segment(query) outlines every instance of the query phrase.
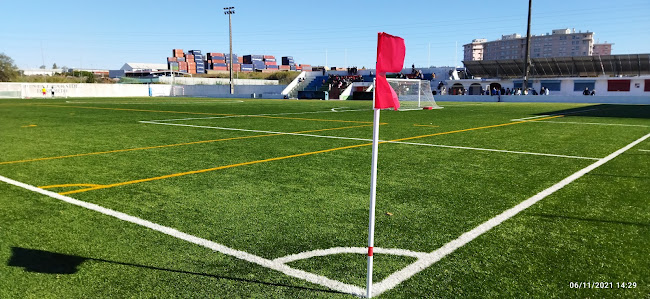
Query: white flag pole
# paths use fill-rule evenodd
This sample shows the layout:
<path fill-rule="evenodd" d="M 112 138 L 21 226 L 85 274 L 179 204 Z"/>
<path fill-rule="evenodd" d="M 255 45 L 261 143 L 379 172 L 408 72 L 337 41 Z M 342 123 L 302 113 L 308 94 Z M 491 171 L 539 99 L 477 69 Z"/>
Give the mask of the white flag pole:
<path fill-rule="evenodd" d="M 373 132 L 372 157 L 371 176 L 369 220 L 368 247 L 367 272 L 367 281 L 366 298 L 372 298 L 372 284 L 373 262 L 374 233 L 375 219 L 376 184 L 377 172 L 378 145 L 380 109 L 374 107 Z M 376 79 L 375 79 L 373 91 L 373 108 L 376 92 Z"/>

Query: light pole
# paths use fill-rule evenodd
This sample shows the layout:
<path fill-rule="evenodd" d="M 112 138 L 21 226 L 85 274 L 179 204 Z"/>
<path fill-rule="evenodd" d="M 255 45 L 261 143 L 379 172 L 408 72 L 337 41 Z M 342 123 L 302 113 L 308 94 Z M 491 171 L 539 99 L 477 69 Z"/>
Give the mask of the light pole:
<path fill-rule="evenodd" d="M 530 64 L 530 52 L 531 30 L 531 16 L 532 4 L 532 0 L 529 0 L 528 15 L 527 36 L 526 36 L 525 59 L 523 84 L 522 89 L 523 87 L 522 94 L 527 90 L 528 86 L 528 79 Z"/>
<path fill-rule="evenodd" d="M 229 66 L 230 88 L 230 94 L 234 94 L 233 70 L 233 64 L 232 43 L 232 30 L 231 15 L 235 13 L 234 8 L 235 7 L 227 7 L 225 8 L 224 9 L 224 14 L 227 14 L 229 18 L 229 46 L 230 54 L 229 52 L 230 61 Z"/>

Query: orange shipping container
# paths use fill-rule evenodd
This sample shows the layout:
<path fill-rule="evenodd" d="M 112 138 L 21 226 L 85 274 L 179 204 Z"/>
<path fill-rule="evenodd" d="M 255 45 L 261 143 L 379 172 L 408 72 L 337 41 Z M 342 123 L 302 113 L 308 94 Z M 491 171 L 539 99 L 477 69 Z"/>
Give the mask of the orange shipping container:
<path fill-rule="evenodd" d="M 219 59 L 215 60 L 213 58 L 212 62 L 215 63 L 226 63 L 226 62 L 225 58 L 224 60 Z"/>
<path fill-rule="evenodd" d="M 265 62 L 265 65 L 277 65 L 277 62 Z"/>
<path fill-rule="evenodd" d="M 228 70 L 227 67 L 223 67 L 215 66 L 214 65 L 213 70 L 220 70 L 224 71 Z"/>
<path fill-rule="evenodd" d="M 288 65 L 281 65 L 280 64 L 279 69 L 284 70 L 290 70 L 290 66 Z"/>

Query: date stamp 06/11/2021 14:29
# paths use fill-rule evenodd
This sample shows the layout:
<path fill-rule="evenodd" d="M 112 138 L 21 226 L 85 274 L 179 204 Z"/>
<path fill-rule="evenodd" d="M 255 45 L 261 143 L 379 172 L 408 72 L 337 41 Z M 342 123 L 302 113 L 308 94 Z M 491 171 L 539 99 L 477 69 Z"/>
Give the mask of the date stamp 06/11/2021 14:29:
<path fill-rule="evenodd" d="M 633 289 L 637 287 L 637 282 L 616 282 L 594 281 L 582 281 L 580 282 L 570 282 L 569 287 L 573 289 Z"/>

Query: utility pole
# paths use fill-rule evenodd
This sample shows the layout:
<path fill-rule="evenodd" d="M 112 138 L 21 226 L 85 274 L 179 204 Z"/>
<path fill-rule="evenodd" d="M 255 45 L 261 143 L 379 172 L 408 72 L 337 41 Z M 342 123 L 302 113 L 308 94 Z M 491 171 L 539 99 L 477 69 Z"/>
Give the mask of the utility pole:
<path fill-rule="evenodd" d="M 232 28 L 231 15 L 235 13 L 234 8 L 235 7 L 228 7 L 224 8 L 224 14 L 227 14 L 229 18 L 229 44 L 230 54 L 229 53 L 230 60 L 229 67 L 230 87 L 230 93 L 234 95 L 234 91 L 233 70 L 233 64 L 232 43 Z"/>
<path fill-rule="evenodd" d="M 525 59 L 524 74 L 522 90 L 522 94 L 527 91 L 528 87 L 528 79 L 530 64 L 530 52 L 531 30 L 531 18 L 532 4 L 532 0 L 529 0 L 528 15 L 527 34 L 526 38 Z"/>

